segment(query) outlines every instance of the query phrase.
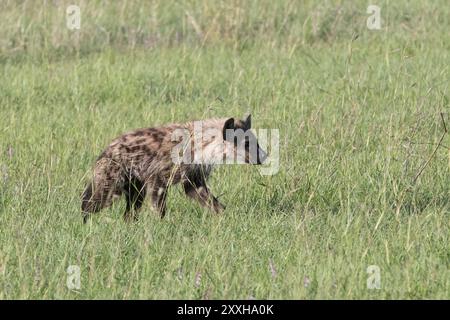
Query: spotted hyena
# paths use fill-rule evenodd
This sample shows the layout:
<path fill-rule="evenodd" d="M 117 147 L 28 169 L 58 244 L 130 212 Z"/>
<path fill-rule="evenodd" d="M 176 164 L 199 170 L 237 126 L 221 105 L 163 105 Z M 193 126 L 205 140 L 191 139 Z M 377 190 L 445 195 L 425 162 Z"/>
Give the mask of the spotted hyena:
<path fill-rule="evenodd" d="M 229 163 L 240 159 L 242 163 L 261 164 L 268 156 L 260 147 L 251 129 L 251 117 L 249 116 L 244 120 L 238 120 L 233 118 L 196 121 L 180 124 L 172 124 L 160 127 L 140 129 L 124 134 L 112 141 L 99 157 L 96 162 L 94 169 L 92 182 L 87 185 L 82 197 L 82 208 L 84 223 L 89 218 L 90 214 L 97 212 L 111 204 L 114 200 L 124 194 L 126 201 L 126 209 L 124 215 L 125 220 L 136 219 L 136 214 L 141 207 L 146 196 L 150 197 L 154 208 L 164 217 L 166 210 L 166 200 L 168 189 L 171 185 L 181 183 L 187 196 L 198 201 L 201 205 L 209 208 L 216 212 L 220 212 L 225 208 L 209 190 L 206 183 L 214 164 Z"/>

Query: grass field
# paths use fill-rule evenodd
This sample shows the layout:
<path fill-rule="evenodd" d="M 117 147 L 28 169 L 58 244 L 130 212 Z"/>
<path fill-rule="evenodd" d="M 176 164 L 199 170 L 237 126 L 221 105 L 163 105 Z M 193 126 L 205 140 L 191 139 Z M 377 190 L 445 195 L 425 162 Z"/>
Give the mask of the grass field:
<path fill-rule="evenodd" d="M 447 1 L 288 1 L 72 1 L 4 1 L 0 5 L 0 299 L 63 299 L 110 298 L 165 299 L 383 299 L 450 298 L 450 133 L 443 136 L 444 124 L 450 129 L 449 103 L 450 7 Z M 80 196 L 96 158 L 111 139 L 130 129 L 211 117 L 242 116 L 250 109 L 254 127 L 280 130 L 280 169 L 274 176 L 261 176 L 256 166 L 218 166 L 209 184 L 228 209 L 217 217 L 184 197 L 179 187 L 172 188 L 168 200 L 168 215 L 161 221 L 146 203 L 138 223 L 126 224 L 122 219 L 124 200 L 94 217 L 88 225 L 82 225 Z M 81 29 L 69 30 L 66 26 L 66 8 L 70 3 L 81 6 Z M 381 30 L 369 30 L 366 24 L 369 3 L 381 7 Z M 67 286 L 68 266 L 80 266 L 81 287 L 71 291 Z M 367 268 L 372 265 L 379 267 L 380 289 L 369 289 Z M 418 179 L 414 179 L 429 158 Z"/>

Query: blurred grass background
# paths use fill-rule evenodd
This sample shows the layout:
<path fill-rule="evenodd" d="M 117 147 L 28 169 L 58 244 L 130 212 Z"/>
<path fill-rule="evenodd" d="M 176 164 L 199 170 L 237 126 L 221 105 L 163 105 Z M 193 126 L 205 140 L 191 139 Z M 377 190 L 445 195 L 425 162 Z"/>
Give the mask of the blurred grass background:
<path fill-rule="evenodd" d="M 369 30 L 366 25 L 368 2 L 364 1 L 61 1 L 4 1 L 0 2 L 0 282 L 0 298 L 227 298 L 290 299 L 321 298 L 449 298 L 449 192 L 450 144 L 448 134 L 416 184 L 413 178 L 432 153 L 443 132 L 442 113 L 448 127 L 449 42 L 450 8 L 446 1 L 380 1 L 382 30 Z M 209 183 L 228 208 L 222 216 L 215 216 L 184 198 L 178 187 L 170 191 L 168 216 L 162 222 L 146 205 L 137 224 L 126 225 L 122 220 L 123 202 L 100 213 L 87 227 L 81 224 L 79 197 L 94 160 L 111 139 L 129 129 L 217 116 L 240 116 L 251 110 L 255 128 L 280 129 L 280 171 L 272 177 L 260 176 L 255 166 L 221 166 Z M 78 4 L 81 10 L 81 30 L 66 28 L 66 9 L 69 4 Z M 68 265 L 81 267 L 81 290 L 69 290 L 66 285 Z M 367 290 L 368 265 L 381 267 L 381 290 Z"/>

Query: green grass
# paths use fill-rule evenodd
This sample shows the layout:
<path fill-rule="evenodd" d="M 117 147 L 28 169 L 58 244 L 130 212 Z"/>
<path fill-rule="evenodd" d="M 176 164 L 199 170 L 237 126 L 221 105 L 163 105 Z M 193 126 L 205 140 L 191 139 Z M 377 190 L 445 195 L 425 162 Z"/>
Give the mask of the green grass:
<path fill-rule="evenodd" d="M 450 129 L 449 105 L 450 11 L 447 1 L 416 1 L 380 1 L 382 29 L 374 32 L 366 28 L 368 2 L 308 1 L 188 2 L 125 2 L 79 1 L 82 14 L 81 30 L 73 32 L 65 28 L 65 1 L 3 1 L 0 10 L 0 299 L 106 298 L 315 299 L 373 299 L 450 298 L 450 201 L 450 142 L 449 133 L 415 184 L 414 176 L 433 151 L 443 131 L 441 112 Z M 275 176 L 261 176 L 255 166 L 219 166 L 209 183 L 228 209 L 217 217 L 185 198 L 177 186 L 170 191 L 167 217 L 161 221 L 146 203 L 139 222 L 127 225 L 122 221 L 123 201 L 97 215 L 87 226 L 81 223 L 80 196 L 95 159 L 110 140 L 128 129 L 217 116 L 242 116 L 251 109 L 254 127 L 280 129 L 280 170 Z M 73 292 L 66 287 L 68 265 L 81 267 L 81 289 Z M 381 290 L 369 290 L 366 285 L 369 265 L 379 265 L 381 272 Z"/>

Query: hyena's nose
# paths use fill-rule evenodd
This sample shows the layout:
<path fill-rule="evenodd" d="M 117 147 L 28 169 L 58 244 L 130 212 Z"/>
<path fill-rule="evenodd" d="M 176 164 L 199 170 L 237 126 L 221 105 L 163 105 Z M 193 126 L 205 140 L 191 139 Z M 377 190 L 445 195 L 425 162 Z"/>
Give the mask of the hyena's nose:
<path fill-rule="evenodd" d="M 268 158 L 268 154 L 264 151 L 261 149 L 258 150 L 258 155 L 257 164 L 263 164 L 266 160 Z"/>

